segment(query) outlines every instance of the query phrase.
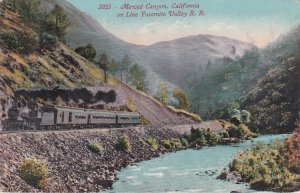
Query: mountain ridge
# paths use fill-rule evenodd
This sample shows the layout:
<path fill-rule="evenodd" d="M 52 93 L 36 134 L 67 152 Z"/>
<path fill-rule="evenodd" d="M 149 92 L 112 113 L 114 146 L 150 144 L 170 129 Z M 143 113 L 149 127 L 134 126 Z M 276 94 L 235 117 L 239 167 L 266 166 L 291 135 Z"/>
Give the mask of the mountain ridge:
<path fill-rule="evenodd" d="M 101 24 L 86 13 L 81 11 L 70 3 L 64 0 L 61 1 L 57 0 L 45 0 L 43 4 L 48 4 L 48 7 L 56 3 L 65 8 L 67 13 L 72 20 L 73 26 L 66 35 L 68 44 L 74 48 L 91 43 L 96 48 L 98 55 L 96 58 L 97 60 L 100 54 L 105 53 L 112 58 L 119 61 L 127 54 L 133 61 L 138 63 L 144 67 L 147 71 L 148 76 L 147 77 L 149 84 L 149 93 L 153 95 L 156 91 L 160 80 L 164 80 L 170 89 L 171 89 L 177 86 L 185 86 L 178 84 L 188 77 L 187 73 L 183 73 L 183 76 L 178 79 L 174 76 L 180 72 L 185 72 L 187 68 L 191 71 L 195 71 L 195 67 L 199 67 L 199 62 L 203 67 L 207 62 L 207 58 L 202 64 L 203 56 L 212 54 L 208 53 L 198 56 L 197 50 L 190 50 L 193 54 L 178 61 L 174 59 L 174 55 L 187 55 L 190 53 L 181 53 L 179 47 L 176 53 L 174 49 L 174 54 L 170 54 L 163 49 L 159 49 L 159 45 L 168 43 L 171 44 L 175 41 L 185 40 L 187 38 L 203 37 L 206 35 L 191 36 L 168 41 L 160 42 L 147 46 L 134 44 L 124 41 L 112 34 L 101 26 Z M 237 55 L 241 55 L 245 50 L 250 48 L 253 45 L 232 39 L 235 43 L 228 40 L 231 38 L 223 38 L 227 42 L 236 47 Z M 220 45 L 224 47 L 222 42 L 215 42 L 211 50 L 218 54 L 212 55 L 209 59 L 213 60 L 219 57 L 231 56 L 227 54 L 229 53 L 218 50 L 218 46 Z M 185 68 L 181 68 L 177 71 L 168 73 L 168 69 L 170 69 L 171 64 L 177 67 L 183 63 L 185 64 Z M 192 45 L 196 46 L 199 42 L 192 40 Z M 216 37 L 215 38 L 221 41 L 222 37 Z M 208 39 L 214 37 L 212 36 L 207 35 Z M 85 18 L 86 20 L 79 19 L 81 17 Z M 157 53 L 161 53 L 158 57 Z M 81 33 L 80 37 L 77 36 Z M 153 50 L 157 50 L 154 53 Z"/>

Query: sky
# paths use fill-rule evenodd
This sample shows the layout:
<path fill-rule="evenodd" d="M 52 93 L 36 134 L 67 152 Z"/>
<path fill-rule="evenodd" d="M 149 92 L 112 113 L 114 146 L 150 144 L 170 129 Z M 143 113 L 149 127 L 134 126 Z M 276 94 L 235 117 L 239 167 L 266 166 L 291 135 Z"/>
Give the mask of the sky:
<path fill-rule="evenodd" d="M 104 28 L 119 38 L 131 43 L 143 45 L 149 45 L 161 41 L 166 41 L 192 35 L 207 34 L 232 38 L 246 42 L 262 47 L 273 41 L 281 35 L 286 33 L 293 28 L 300 24 L 300 0 L 67 0 L 82 11 L 88 14 L 98 21 Z M 124 13 L 128 11 L 120 10 L 120 7 L 124 4 L 138 5 L 150 3 L 154 5 L 166 4 L 172 12 L 171 5 L 174 3 L 185 3 L 194 4 L 200 4 L 200 8 L 195 11 L 204 10 L 206 16 L 186 17 L 140 17 L 136 18 L 122 17 L 117 17 L 117 13 Z M 99 4 L 111 4 L 111 10 L 98 10 Z M 158 12 L 155 10 L 147 10 L 147 12 Z"/>

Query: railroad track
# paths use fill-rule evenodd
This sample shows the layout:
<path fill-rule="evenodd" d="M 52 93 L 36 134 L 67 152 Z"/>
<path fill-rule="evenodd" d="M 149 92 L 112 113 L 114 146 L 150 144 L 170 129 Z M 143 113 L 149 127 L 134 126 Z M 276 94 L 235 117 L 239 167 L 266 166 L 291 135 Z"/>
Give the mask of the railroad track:
<path fill-rule="evenodd" d="M 129 126 L 127 127 L 123 127 L 103 128 L 91 128 L 73 129 L 66 129 L 48 130 L 6 130 L 0 131 L 0 135 L 8 134 L 12 134 L 29 133 L 36 133 L 40 132 L 44 133 L 49 132 L 58 132 L 75 131 L 85 131 L 100 130 L 105 131 L 114 130 L 130 128 L 142 128 L 140 127 L 146 128 L 150 128 L 150 126 Z"/>

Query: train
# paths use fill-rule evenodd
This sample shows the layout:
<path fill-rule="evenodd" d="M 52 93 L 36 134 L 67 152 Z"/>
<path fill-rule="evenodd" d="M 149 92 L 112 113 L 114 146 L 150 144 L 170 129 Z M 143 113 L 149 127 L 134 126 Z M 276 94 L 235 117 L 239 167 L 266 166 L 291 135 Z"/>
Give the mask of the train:
<path fill-rule="evenodd" d="M 136 112 L 122 112 L 102 110 L 79 108 L 63 106 L 48 105 L 46 106 L 38 106 L 34 113 L 25 114 L 21 114 L 21 119 L 17 120 L 11 120 L 6 123 L 6 130 L 19 129 L 44 130 L 73 129 L 90 128 L 113 127 L 118 127 L 138 125 L 141 124 L 141 115 Z"/>

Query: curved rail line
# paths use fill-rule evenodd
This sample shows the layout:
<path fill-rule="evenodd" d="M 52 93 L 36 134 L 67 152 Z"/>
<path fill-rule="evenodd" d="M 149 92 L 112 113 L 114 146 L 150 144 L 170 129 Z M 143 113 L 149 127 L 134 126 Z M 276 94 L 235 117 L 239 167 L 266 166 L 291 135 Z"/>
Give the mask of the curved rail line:
<path fill-rule="evenodd" d="M 146 129 L 152 127 L 150 126 L 144 126 L 140 125 L 142 126 L 131 126 L 121 127 L 117 127 L 107 128 L 109 127 L 101 128 L 91 128 L 73 129 L 66 129 L 48 130 L 0 130 L 0 135 L 9 134 L 14 134 L 29 133 L 33 133 L 44 132 L 42 133 L 51 132 L 61 132 L 84 131 L 91 131 L 95 130 L 108 131 L 112 130 L 125 129 L 129 128 L 133 129 L 140 128 L 144 128 Z"/>

